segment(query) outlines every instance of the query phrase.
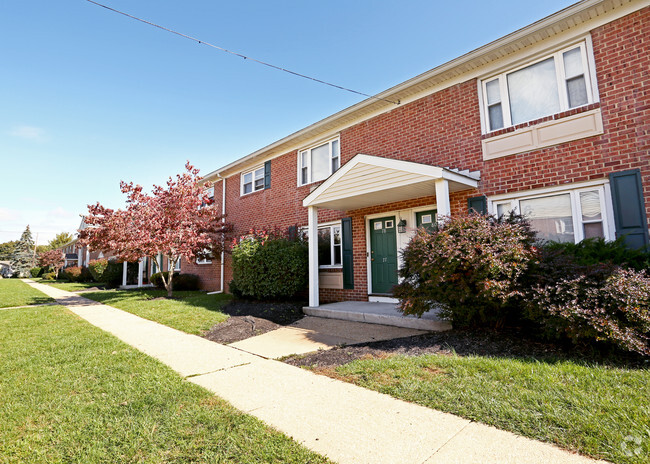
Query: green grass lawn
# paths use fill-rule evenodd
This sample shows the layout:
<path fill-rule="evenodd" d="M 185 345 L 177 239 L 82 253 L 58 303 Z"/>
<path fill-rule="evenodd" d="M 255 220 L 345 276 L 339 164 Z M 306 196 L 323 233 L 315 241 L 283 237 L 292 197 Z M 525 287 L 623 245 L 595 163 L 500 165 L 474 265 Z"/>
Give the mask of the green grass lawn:
<path fill-rule="evenodd" d="M 280 433 L 272 430 L 256 419 L 241 413 L 203 389 L 184 380 L 170 369 L 79 318 L 61 306 L 0 310 L 0 463 L 188 463 L 193 462 L 230 463 L 325 463 L 326 459 L 307 450 Z"/>
<path fill-rule="evenodd" d="M 200 334 L 218 323 L 225 321 L 229 316 L 219 311 L 223 305 L 230 301 L 230 295 L 219 294 L 209 295 L 204 292 L 192 291 L 174 291 L 174 299 L 162 298 L 167 295 L 166 290 L 145 289 L 147 290 L 111 290 L 83 293 L 84 297 L 124 310 L 144 318 L 149 319 L 191 334 Z"/>
<path fill-rule="evenodd" d="M 52 298 L 48 297 L 41 292 L 31 287 L 27 284 L 17 279 L 0 279 L 0 308 L 48 303 L 53 302 Z"/>
<path fill-rule="evenodd" d="M 46 284 L 59 289 L 72 292 L 76 292 L 88 289 L 89 288 L 100 287 L 104 285 L 103 283 L 90 282 L 78 282 L 56 281 L 43 280 L 42 278 L 35 278 L 31 279 L 39 283 Z"/>
<path fill-rule="evenodd" d="M 428 355 L 417 357 L 392 357 L 385 359 L 358 360 L 326 373 L 359 385 L 435 409 L 448 412 L 535 439 L 553 443 L 570 450 L 619 463 L 650 463 L 650 370 L 617 368 L 564 360 L 547 361 L 501 358 Z"/>

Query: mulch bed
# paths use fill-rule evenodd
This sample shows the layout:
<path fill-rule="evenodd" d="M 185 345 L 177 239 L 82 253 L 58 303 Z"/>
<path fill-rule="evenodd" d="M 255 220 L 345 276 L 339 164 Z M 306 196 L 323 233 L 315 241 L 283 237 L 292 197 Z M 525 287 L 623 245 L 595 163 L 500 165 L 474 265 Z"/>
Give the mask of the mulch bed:
<path fill-rule="evenodd" d="M 535 341 L 531 335 L 516 329 L 499 332 L 483 330 L 452 330 L 444 332 L 435 332 L 417 336 L 339 347 L 329 350 L 323 350 L 305 355 L 297 355 L 288 357 L 282 360 L 290 365 L 326 369 L 336 367 L 358 359 L 383 358 L 396 355 L 413 356 L 432 354 L 470 356 L 471 355 L 546 360 L 570 359 L 581 362 L 592 362 L 631 368 L 650 368 L 650 360 L 632 354 L 615 351 L 599 352 L 589 348 Z M 226 321 L 216 325 L 203 336 L 208 339 L 219 343 L 228 344 L 262 334 L 290 324 L 304 317 L 302 307 L 307 304 L 301 301 L 289 302 L 263 302 L 240 300 L 234 300 L 220 310 L 232 316 Z"/>
<path fill-rule="evenodd" d="M 546 360 L 569 359 L 585 362 L 596 362 L 617 366 L 645 368 L 650 367 L 650 363 L 639 356 L 623 353 L 603 354 L 588 350 L 579 350 L 575 347 L 538 342 L 515 331 L 507 332 L 471 331 L 450 330 L 445 332 L 438 332 L 418 336 L 339 347 L 326 351 L 321 351 L 305 355 L 295 355 L 282 360 L 288 364 L 319 369 L 333 368 L 359 359 L 380 358 L 397 355 L 414 356 L 433 354 L 469 356 L 469 355 Z"/>
<path fill-rule="evenodd" d="M 220 310 L 232 316 L 226 321 L 216 325 L 208 332 L 203 335 L 203 337 L 216 342 L 226 344 L 232 343 L 265 333 L 290 324 L 304 317 L 302 307 L 307 304 L 303 302 L 260 302 L 240 300 L 234 300 Z"/>

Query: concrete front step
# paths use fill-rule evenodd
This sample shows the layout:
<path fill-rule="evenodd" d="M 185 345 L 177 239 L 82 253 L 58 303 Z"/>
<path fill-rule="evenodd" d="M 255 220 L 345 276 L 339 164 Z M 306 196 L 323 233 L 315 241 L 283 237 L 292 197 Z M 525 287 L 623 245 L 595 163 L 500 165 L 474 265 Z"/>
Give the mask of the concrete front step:
<path fill-rule="evenodd" d="M 445 331 L 451 329 L 451 325 L 446 321 L 440 319 L 437 315 L 437 311 L 431 311 L 425 314 L 420 318 L 413 316 L 406 316 L 399 312 L 395 304 L 390 303 L 370 302 L 360 302 L 352 301 L 350 302 L 341 302 L 321 305 L 317 307 L 304 307 L 303 312 L 308 315 L 319 317 L 393 326 L 430 331 Z"/>

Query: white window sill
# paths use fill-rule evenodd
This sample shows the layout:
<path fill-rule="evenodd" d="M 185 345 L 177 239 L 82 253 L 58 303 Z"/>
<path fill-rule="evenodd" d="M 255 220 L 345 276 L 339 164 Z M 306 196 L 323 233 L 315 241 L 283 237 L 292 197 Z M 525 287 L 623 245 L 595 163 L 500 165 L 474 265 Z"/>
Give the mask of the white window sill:
<path fill-rule="evenodd" d="M 319 269 L 335 269 L 342 270 L 342 265 L 323 265 L 319 266 Z"/>
<path fill-rule="evenodd" d="M 600 108 L 555 120 L 547 121 L 533 126 L 521 128 L 509 133 L 486 138 L 482 142 L 483 159 L 488 160 L 516 154 L 528 152 L 568 142 L 602 134 L 603 130 L 602 116 Z"/>

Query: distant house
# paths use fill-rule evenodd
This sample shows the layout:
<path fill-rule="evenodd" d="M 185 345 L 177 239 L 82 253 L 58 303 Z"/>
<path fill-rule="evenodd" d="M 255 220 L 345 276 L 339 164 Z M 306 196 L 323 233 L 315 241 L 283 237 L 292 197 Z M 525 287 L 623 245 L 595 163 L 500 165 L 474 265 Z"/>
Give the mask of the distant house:
<path fill-rule="evenodd" d="M 14 272 L 11 266 L 11 262 L 9 261 L 0 261 L 0 278 L 10 278 L 13 274 Z"/>
<path fill-rule="evenodd" d="M 610 240 L 623 236 L 632 247 L 648 244 L 647 212 L 650 204 L 650 1 L 585 0 L 400 84 L 377 95 L 300 130 L 207 175 L 214 184 L 214 199 L 239 234 L 252 228 L 302 226 L 314 240 L 310 241 L 310 307 L 328 301 L 362 300 L 392 301 L 391 288 L 396 284 L 400 252 L 418 227 L 436 222 L 440 217 L 470 209 L 500 215 L 512 210 L 527 214 L 542 238 L 573 243 L 592 236 Z M 225 255 L 182 263 L 182 272 L 200 275 L 203 289 L 224 290 L 232 277 L 231 260 Z"/>

